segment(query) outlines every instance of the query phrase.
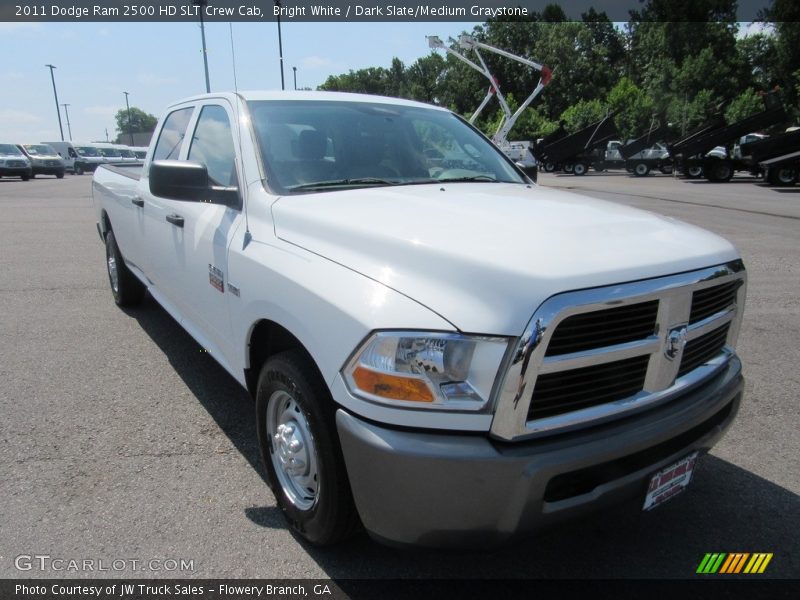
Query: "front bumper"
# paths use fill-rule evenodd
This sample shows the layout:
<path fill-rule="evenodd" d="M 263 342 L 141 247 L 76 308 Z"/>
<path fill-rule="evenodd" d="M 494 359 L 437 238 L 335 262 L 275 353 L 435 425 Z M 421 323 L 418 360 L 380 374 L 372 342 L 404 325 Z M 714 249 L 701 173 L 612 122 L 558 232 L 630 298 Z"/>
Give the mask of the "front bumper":
<path fill-rule="evenodd" d="M 0 169 L 0 176 L 15 177 L 30 176 L 32 172 L 31 167 L 12 167 L 2 166 Z"/>
<path fill-rule="evenodd" d="M 391 543 L 431 546 L 466 546 L 496 544 L 521 534 L 639 495 L 643 502 L 650 475 L 695 450 L 706 452 L 722 437 L 738 410 L 744 388 L 740 361 L 735 357 L 710 380 L 666 404 L 643 413 L 581 431 L 562 434 L 529 442 L 500 443 L 483 436 L 391 429 L 362 420 L 340 408 L 336 420 L 355 503 L 367 531 L 377 539 Z"/>
<path fill-rule="evenodd" d="M 65 171 L 65 165 L 59 166 L 32 166 L 33 174 L 38 175 L 52 175 L 63 174 Z"/>

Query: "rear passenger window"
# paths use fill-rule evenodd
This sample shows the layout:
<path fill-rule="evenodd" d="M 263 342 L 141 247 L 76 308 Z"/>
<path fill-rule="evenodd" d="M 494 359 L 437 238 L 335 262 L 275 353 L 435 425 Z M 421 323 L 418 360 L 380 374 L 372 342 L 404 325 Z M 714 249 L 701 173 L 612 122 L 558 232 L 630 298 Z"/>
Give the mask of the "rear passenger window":
<path fill-rule="evenodd" d="M 237 187 L 237 180 L 235 164 L 235 152 L 230 122 L 227 112 L 221 105 L 207 105 L 202 108 L 191 143 L 188 160 L 199 162 L 207 167 L 210 182 L 216 185 Z"/>
<path fill-rule="evenodd" d="M 153 160 L 177 159 L 180 154 L 187 127 L 193 111 L 193 107 L 186 108 L 177 110 L 169 114 L 160 133 L 159 138 L 154 153 Z"/>

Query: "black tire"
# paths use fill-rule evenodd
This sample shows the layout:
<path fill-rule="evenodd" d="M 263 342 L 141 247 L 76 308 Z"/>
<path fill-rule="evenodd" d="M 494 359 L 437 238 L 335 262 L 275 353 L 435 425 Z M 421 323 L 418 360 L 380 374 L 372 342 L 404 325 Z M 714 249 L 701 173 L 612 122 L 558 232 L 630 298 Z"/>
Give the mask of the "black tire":
<path fill-rule="evenodd" d="M 650 171 L 650 167 L 645 163 L 639 162 L 634 165 L 633 172 L 636 177 L 643 177 L 648 175 Z"/>
<path fill-rule="evenodd" d="M 713 182 L 729 182 L 733 175 L 733 169 L 730 163 L 721 159 L 720 161 L 715 161 L 706 172 L 706 179 Z"/>
<path fill-rule="evenodd" d="M 35 179 L 36 175 L 36 173 L 31 173 L 30 178 L 31 179 Z"/>
<path fill-rule="evenodd" d="M 65 174 L 63 171 L 60 171 L 56 173 L 56 178 L 59 179 L 63 179 Z"/>
<path fill-rule="evenodd" d="M 775 184 L 782 186 L 790 186 L 794 185 L 797 179 L 797 173 L 795 169 L 790 167 L 775 168 Z"/>
<path fill-rule="evenodd" d="M 699 178 L 703 176 L 703 167 L 699 166 L 691 166 L 684 170 L 687 178 L 695 179 Z"/>
<path fill-rule="evenodd" d="M 585 175 L 589 168 L 587 164 L 582 162 L 578 162 L 573 165 L 572 173 L 577 176 L 581 176 Z"/>
<path fill-rule="evenodd" d="M 76 163 L 74 167 L 74 171 L 75 175 L 83 175 L 84 171 L 83 166 Z"/>
<path fill-rule="evenodd" d="M 114 237 L 113 231 L 109 230 L 106 236 L 106 263 L 110 286 L 115 302 L 118 306 L 134 306 L 140 304 L 146 291 L 144 284 L 132 274 L 125 264 Z"/>
<path fill-rule="evenodd" d="M 566 163 L 568 164 L 564 164 L 562 168 L 564 172 L 569 174 L 573 173 L 574 164 L 570 163 Z"/>
<path fill-rule="evenodd" d="M 271 357 L 261 369 L 256 392 L 256 418 L 259 443 L 270 486 L 281 509 L 292 529 L 313 544 L 321 546 L 331 545 L 348 538 L 355 532 L 359 524 L 335 424 L 335 407 L 327 388 L 308 358 L 298 351 L 291 350 Z"/>
<path fill-rule="evenodd" d="M 20 176 L 22 181 L 29 181 L 31 176 L 29 175 L 22 175 Z"/>
<path fill-rule="evenodd" d="M 558 166 L 551 162 L 546 162 L 544 165 L 544 171 L 550 173 L 555 171 L 557 167 Z"/>

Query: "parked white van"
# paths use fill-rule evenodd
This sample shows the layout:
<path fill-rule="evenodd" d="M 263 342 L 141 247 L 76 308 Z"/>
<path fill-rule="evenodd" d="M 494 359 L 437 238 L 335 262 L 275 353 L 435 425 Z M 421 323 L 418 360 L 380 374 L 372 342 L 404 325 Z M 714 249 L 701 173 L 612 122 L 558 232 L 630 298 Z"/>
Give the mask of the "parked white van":
<path fill-rule="evenodd" d="M 64 160 L 66 171 L 79 175 L 85 172 L 93 172 L 97 166 L 106 162 L 97 148 L 89 144 L 85 144 L 61 141 L 62 142 L 41 142 L 53 147 L 62 158 Z"/>

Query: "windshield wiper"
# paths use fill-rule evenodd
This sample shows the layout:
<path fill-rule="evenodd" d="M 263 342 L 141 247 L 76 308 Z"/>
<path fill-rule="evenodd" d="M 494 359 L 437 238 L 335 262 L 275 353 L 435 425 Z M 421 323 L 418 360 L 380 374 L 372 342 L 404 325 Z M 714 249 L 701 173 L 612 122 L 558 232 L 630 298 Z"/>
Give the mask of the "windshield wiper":
<path fill-rule="evenodd" d="M 365 177 L 361 178 L 346 178 L 342 179 L 301 184 L 287 188 L 293 191 L 300 190 L 308 190 L 321 189 L 333 187 L 341 187 L 365 185 L 374 185 L 378 186 L 387 185 L 398 185 L 398 182 L 394 182 L 389 180 L 373 177 Z"/>
<path fill-rule="evenodd" d="M 499 182 L 495 177 L 488 175 L 482 175 L 467 176 L 461 177 L 447 178 L 443 178 L 436 180 L 439 182 L 463 182 L 478 181 Z"/>

